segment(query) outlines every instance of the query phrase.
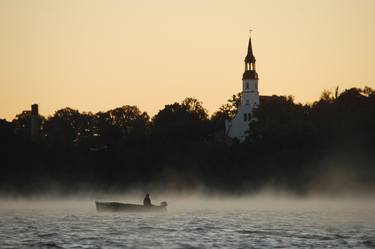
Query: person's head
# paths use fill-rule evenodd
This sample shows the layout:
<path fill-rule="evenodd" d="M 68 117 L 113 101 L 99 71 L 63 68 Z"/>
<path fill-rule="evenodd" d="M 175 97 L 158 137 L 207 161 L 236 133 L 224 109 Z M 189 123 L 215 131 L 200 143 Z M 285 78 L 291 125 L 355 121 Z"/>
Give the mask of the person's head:
<path fill-rule="evenodd" d="M 149 193 L 146 193 L 146 197 L 149 197 Z"/>

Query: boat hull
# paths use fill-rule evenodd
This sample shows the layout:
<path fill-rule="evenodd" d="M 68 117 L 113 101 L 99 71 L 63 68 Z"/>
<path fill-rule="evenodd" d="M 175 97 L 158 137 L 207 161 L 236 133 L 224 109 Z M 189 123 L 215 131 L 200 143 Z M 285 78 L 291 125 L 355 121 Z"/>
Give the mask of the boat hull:
<path fill-rule="evenodd" d="M 96 210 L 99 212 L 163 212 L 167 211 L 166 207 L 164 206 L 159 206 L 151 205 L 153 206 L 148 206 L 133 204 L 114 202 L 99 202 L 95 202 L 96 206 Z"/>

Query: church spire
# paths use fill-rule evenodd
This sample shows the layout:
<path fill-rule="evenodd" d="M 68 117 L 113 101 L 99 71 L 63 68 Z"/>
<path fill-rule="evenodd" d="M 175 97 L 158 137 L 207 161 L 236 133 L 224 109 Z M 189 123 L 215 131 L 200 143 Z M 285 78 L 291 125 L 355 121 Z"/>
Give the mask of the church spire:
<path fill-rule="evenodd" d="M 255 57 L 253 53 L 252 47 L 251 36 L 249 38 L 248 49 L 247 56 L 246 54 L 245 61 L 247 63 L 255 63 L 256 61 Z"/>
<path fill-rule="evenodd" d="M 256 61 L 255 57 L 253 53 L 252 45 L 251 36 L 249 38 L 248 49 L 247 54 L 244 61 L 245 61 L 245 71 L 243 75 L 243 79 L 249 79 L 258 80 L 258 75 L 256 71 L 256 66 L 255 68 Z"/>

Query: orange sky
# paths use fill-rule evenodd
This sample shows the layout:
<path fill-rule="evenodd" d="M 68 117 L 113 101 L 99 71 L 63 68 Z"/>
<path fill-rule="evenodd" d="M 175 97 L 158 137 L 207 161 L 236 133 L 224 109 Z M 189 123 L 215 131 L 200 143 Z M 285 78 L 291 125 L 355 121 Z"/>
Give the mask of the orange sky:
<path fill-rule="evenodd" d="M 107 0 L 66 0 L 62 1 L 40 0 L 0 0 L 0 118 L 12 119 L 23 110 L 30 109 L 31 103 L 39 103 L 41 114 L 46 116 L 61 108 L 69 106 L 83 111 L 104 111 L 127 104 L 135 105 L 153 115 L 166 104 L 191 96 L 201 100 L 211 114 L 233 94 L 240 91 L 244 57 L 246 53 L 249 28 L 253 29 L 253 47 L 257 62 L 257 70 L 260 78 L 259 85 L 261 95 L 294 95 L 297 101 L 310 102 L 318 99 L 323 89 L 333 89 L 337 84 L 342 89 L 354 86 L 362 87 L 366 85 L 375 88 L 375 0 L 293 0 L 277 1 L 263 0 L 259 1 L 195 0 L 184 1 L 170 0 L 147 1 Z"/>

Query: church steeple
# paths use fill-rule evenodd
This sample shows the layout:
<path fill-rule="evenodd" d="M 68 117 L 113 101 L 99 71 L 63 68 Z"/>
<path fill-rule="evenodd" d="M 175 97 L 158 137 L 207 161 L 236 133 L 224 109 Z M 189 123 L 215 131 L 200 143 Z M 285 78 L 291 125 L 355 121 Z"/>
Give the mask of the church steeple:
<path fill-rule="evenodd" d="M 249 38 L 248 49 L 247 54 L 244 61 L 245 61 L 245 71 L 243 75 L 243 79 L 258 79 L 258 75 L 256 72 L 256 65 L 255 67 L 256 62 L 255 55 L 254 57 L 252 46 L 251 35 Z"/>
<path fill-rule="evenodd" d="M 246 137 L 248 136 L 249 124 L 254 119 L 253 114 L 253 110 L 259 106 L 258 76 L 255 67 L 256 60 L 253 52 L 251 36 L 249 39 L 247 54 L 244 61 L 245 63 L 245 71 L 242 78 L 242 85 L 241 100 L 236 113 L 235 117 L 231 120 L 227 120 L 225 125 L 226 129 L 226 133 L 229 137 L 233 138 L 237 138 L 241 142 L 245 141 Z"/>
<path fill-rule="evenodd" d="M 253 56 L 252 44 L 251 39 L 251 35 L 249 38 L 248 49 L 247 54 L 245 58 L 245 62 L 248 63 L 255 63 L 256 61 L 254 54 Z"/>

